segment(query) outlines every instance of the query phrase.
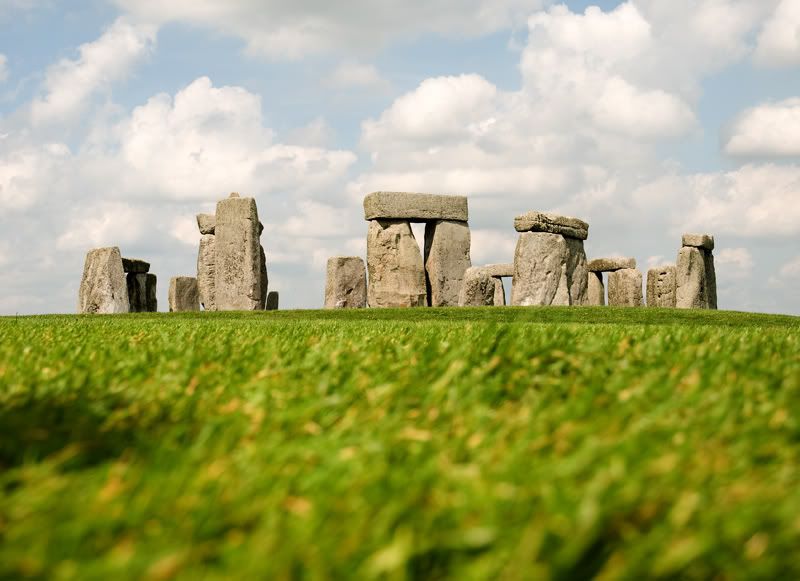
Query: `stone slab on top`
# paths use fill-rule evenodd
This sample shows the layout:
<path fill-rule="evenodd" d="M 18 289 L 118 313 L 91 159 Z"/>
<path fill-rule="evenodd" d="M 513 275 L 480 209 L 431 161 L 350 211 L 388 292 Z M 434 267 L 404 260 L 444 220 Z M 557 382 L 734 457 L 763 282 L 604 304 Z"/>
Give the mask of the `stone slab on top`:
<path fill-rule="evenodd" d="M 125 273 L 138 274 L 145 274 L 149 272 L 150 267 L 150 263 L 140 259 L 132 259 L 123 257 L 122 259 L 123 269 Z"/>
<path fill-rule="evenodd" d="M 701 248 L 707 250 L 713 250 L 715 245 L 714 238 L 713 236 L 705 234 L 683 234 L 682 239 L 682 247 L 692 247 Z"/>
<path fill-rule="evenodd" d="M 503 264 L 491 264 L 480 267 L 483 270 L 487 272 L 489 276 L 496 278 L 507 277 L 513 277 L 514 269 L 513 263 L 505 263 Z"/>
<path fill-rule="evenodd" d="M 364 211 L 366 220 L 387 219 L 395 219 L 413 221 L 450 220 L 468 222 L 468 203 L 467 196 L 442 195 L 400 192 L 374 192 L 364 197 Z"/>
<path fill-rule="evenodd" d="M 635 258 L 628 258 L 610 257 L 608 258 L 597 258 L 589 261 L 587 266 L 589 272 L 612 272 L 625 269 L 635 269 L 637 265 Z"/>
<path fill-rule="evenodd" d="M 576 218 L 535 211 L 532 211 L 516 217 L 514 221 L 514 227 L 517 232 L 542 232 L 546 233 L 559 234 L 566 237 L 584 240 L 588 239 L 588 231 L 589 227 L 588 223 Z"/>

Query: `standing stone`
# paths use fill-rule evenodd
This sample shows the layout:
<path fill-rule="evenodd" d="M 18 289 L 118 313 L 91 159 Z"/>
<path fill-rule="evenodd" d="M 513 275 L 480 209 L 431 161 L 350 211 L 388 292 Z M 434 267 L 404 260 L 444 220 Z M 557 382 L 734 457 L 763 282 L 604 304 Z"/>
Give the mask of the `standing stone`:
<path fill-rule="evenodd" d="M 260 251 L 260 296 L 258 309 L 263 311 L 266 307 L 266 302 L 268 294 L 268 276 L 266 264 L 266 257 L 264 249 L 262 245 L 259 245 Z M 259 225 L 259 237 L 262 230 L 263 232 L 263 226 Z"/>
<path fill-rule="evenodd" d="M 639 307 L 643 305 L 642 287 L 643 278 L 640 271 L 636 269 L 622 269 L 609 273 L 608 278 L 608 305 L 613 306 Z"/>
<path fill-rule="evenodd" d="M 158 312 L 157 287 L 157 275 L 148 272 L 145 288 L 146 288 L 145 294 L 146 302 L 146 312 Z"/>
<path fill-rule="evenodd" d="M 216 238 L 214 235 L 206 234 L 201 237 L 199 248 L 197 263 L 197 278 L 200 303 L 205 311 L 212 311 L 216 310 L 215 295 L 215 244 Z"/>
<path fill-rule="evenodd" d="M 425 232 L 425 265 L 428 301 L 429 306 L 439 307 L 459 305 L 459 294 L 464 278 L 465 271 L 471 267 L 470 250 L 470 231 L 467 222 L 446 220 L 427 222 Z"/>
<path fill-rule="evenodd" d="M 129 309 L 131 313 L 140 312 L 149 312 L 148 297 L 148 280 L 149 274 L 144 274 L 128 273 L 126 276 L 127 287 L 129 302 Z"/>
<path fill-rule="evenodd" d="M 696 247 L 685 246 L 679 252 L 676 268 L 676 308 L 693 309 L 706 309 L 710 306 L 706 265 L 706 261 L 703 251 Z"/>
<path fill-rule="evenodd" d="M 261 256 L 258 232 L 259 224 L 256 204 L 254 198 L 242 198 L 232 194 L 230 198 L 218 202 L 216 210 L 215 241 L 215 283 L 214 288 L 216 309 L 221 311 L 242 310 L 258 310 L 261 303 Z"/>
<path fill-rule="evenodd" d="M 82 279 L 79 291 L 79 299 L 78 312 L 106 314 L 113 313 L 128 313 L 130 308 L 127 285 L 121 254 L 118 247 L 97 248 L 87 252 Z"/>
<path fill-rule="evenodd" d="M 708 308 L 715 310 L 718 308 L 717 297 L 717 289 L 714 259 L 711 249 L 704 251 L 704 261 L 707 286 L 707 292 Z"/>
<path fill-rule="evenodd" d="M 676 305 L 676 267 L 672 265 L 668 265 L 649 269 L 647 279 L 647 307 L 653 307 L 674 308 Z"/>
<path fill-rule="evenodd" d="M 170 281 L 169 294 L 168 292 L 169 312 L 176 312 L 199 311 L 199 294 L 198 290 L 197 279 L 193 277 L 173 277 Z"/>
<path fill-rule="evenodd" d="M 329 309 L 352 308 L 365 308 L 367 304 L 366 270 L 363 259 L 359 257 L 350 257 L 337 256 L 328 259 L 324 308 Z"/>
<path fill-rule="evenodd" d="M 524 232 L 519 237 L 515 252 L 514 269 L 512 292 L 512 306 L 560 305 L 569 305 L 569 284 L 567 278 L 567 263 L 571 252 L 563 235 L 540 232 Z"/>
<path fill-rule="evenodd" d="M 370 220 L 367 241 L 367 265 L 369 274 L 368 305 L 373 308 L 390 307 L 420 307 L 426 305 L 426 285 L 422 257 L 409 222 L 404 220 Z"/>
<path fill-rule="evenodd" d="M 465 272 L 462 286 L 459 297 L 459 306 L 493 306 L 495 303 L 496 287 L 497 280 L 489 275 L 486 269 L 479 267 L 471 267 Z"/>
<path fill-rule="evenodd" d="M 569 237 L 564 239 L 566 240 L 568 251 L 568 257 L 566 267 L 567 283 L 569 286 L 569 304 L 579 306 L 588 304 L 588 277 L 587 262 L 583 240 Z"/>
<path fill-rule="evenodd" d="M 502 279 L 497 277 L 493 277 L 495 284 L 494 302 L 492 303 L 496 306 L 505 306 L 506 304 L 505 292 L 503 284 Z"/>
<path fill-rule="evenodd" d="M 588 300 L 587 304 L 593 306 L 605 306 L 605 289 L 602 272 L 597 272 L 593 271 L 588 273 Z"/>
<path fill-rule="evenodd" d="M 268 293 L 266 300 L 266 304 L 265 308 L 269 311 L 277 311 L 279 308 L 279 294 L 276 290 Z"/>

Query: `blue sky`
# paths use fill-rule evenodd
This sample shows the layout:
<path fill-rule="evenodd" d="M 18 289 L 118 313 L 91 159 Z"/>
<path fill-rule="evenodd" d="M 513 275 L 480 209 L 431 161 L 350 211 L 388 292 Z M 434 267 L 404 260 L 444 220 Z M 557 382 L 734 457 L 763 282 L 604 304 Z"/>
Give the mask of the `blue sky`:
<path fill-rule="evenodd" d="M 800 314 L 800 0 L 645 0 L 555 3 L 544 0 L 436 0 L 412 5 L 396 0 L 353 0 L 335 5 L 317 0 L 176 0 L 166 3 L 153 0 L 0 0 L 0 302 L 0 314 L 74 311 L 85 252 L 94 246 L 119 245 L 125 255 L 149 259 L 159 277 L 162 308 L 169 278 L 194 272 L 199 235 L 191 219 L 234 190 L 256 197 L 263 222 L 271 289 L 282 292 L 282 307 L 318 307 L 322 303 L 325 259 L 334 254 L 365 254 L 366 228 L 359 205 L 364 195 L 375 189 L 462 193 L 470 197 L 474 263 L 510 262 L 514 255 L 513 215 L 536 208 L 576 215 L 591 223 L 588 256 L 636 256 L 640 269 L 675 260 L 682 231 L 714 233 L 721 308 Z"/>

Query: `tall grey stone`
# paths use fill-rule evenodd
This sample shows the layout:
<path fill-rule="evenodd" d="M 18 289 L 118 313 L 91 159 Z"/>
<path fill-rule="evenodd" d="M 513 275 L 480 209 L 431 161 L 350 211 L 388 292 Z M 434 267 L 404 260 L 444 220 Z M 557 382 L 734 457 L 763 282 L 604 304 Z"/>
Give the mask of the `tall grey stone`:
<path fill-rule="evenodd" d="M 608 302 L 609 306 L 639 307 L 643 305 L 642 286 L 643 280 L 642 273 L 636 269 L 622 269 L 609 273 L 608 278 Z"/>
<path fill-rule="evenodd" d="M 214 235 L 206 234 L 201 237 L 199 248 L 197 263 L 197 278 L 200 303 L 205 311 L 212 311 L 216 310 L 215 293 L 215 244 L 216 238 Z"/>
<path fill-rule="evenodd" d="M 426 305 L 426 284 L 422 256 L 409 222 L 405 220 L 370 220 L 367 241 L 367 266 L 369 275 L 368 294 L 368 305 L 373 308 L 390 307 L 417 307 Z"/>
<path fill-rule="evenodd" d="M 173 277 L 170 281 L 168 296 L 169 308 L 169 312 L 179 312 L 200 311 L 200 306 L 197 279 L 193 277 Z"/>
<path fill-rule="evenodd" d="M 676 305 L 676 268 L 673 264 L 649 269 L 647 277 L 647 307 L 653 307 L 674 308 Z"/>
<path fill-rule="evenodd" d="M 717 295 L 717 289 L 714 259 L 713 254 L 711 250 L 704 250 L 704 261 L 707 285 L 707 292 L 708 308 L 715 310 L 718 308 Z"/>
<path fill-rule="evenodd" d="M 215 244 L 215 283 L 214 288 L 216 309 L 221 311 L 242 310 L 257 310 L 263 306 L 261 288 L 261 256 L 258 232 L 259 224 L 256 202 L 253 198 L 240 197 L 236 194 L 229 198 L 218 202 L 216 209 Z"/>
<path fill-rule="evenodd" d="M 424 254 L 428 300 L 428 305 L 434 307 L 455 306 L 459 305 L 459 294 L 464 278 L 465 271 L 471 267 L 470 250 L 471 239 L 469 226 L 466 222 L 449 220 L 439 220 L 426 223 L 425 236 L 425 249 Z"/>
<path fill-rule="evenodd" d="M 458 306 L 493 306 L 495 303 L 497 279 L 491 276 L 486 269 L 479 267 L 472 267 L 467 269 L 464 275 L 462 288 L 460 289 Z"/>
<path fill-rule="evenodd" d="M 588 275 L 587 304 L 591 306 L 605 306 L 605 289 L 602 272 L 590 271 Z"/>
<path fill-rule="evenodd" d="M 366 220 L 398 220 L 402 219 L 412 221 L 447 220 L 468 221 L 468 204 L 466 196 L 439 195 L 401 192 L 373 192 L 364 198 L 364 211 Z"/>
<path fill-rule="evenodd" d="M 272 291 L 268 293 L 266 300 L 266 305 L 265 307 L 267 311 L 277 311 L 279 308 L 279 293 L 276 291 Z"/>
<path fill-rule="evenodd" d="M 260 282 L 259 280 L 260 290 L 260 294 L 258 310 L 265 310 L 268 293 L 268 275 L 266 263 L 266 257 L 264 249 L 262 245 L 259 245 L 260 253 L 259 264 Z M 259 237 L 262 230 L 263 232 L 263 225 L 259 229 Z"/>
<path fill-rule="evenodd" d="M 366 270 L 363 259 L 359 257 L 350 257 L 339 256 L 329 258 L 327 264 L 327 270 L 324 307 L 328 309 L 351 308 L 365 308 L 367 304 Z"/>
<path fill-rule="evenodd" d="M 150 273 L 138 274 L 129 272 L 126 276 L 130 312 L 157 312 L 157 291 L 156 287 L 157 281 L 156 275 Z"/>
<path fill-rule="evenodd" d="M 492 277 L 495 282 L 495 287 L 494 300 L 493 302 L 494 306 L 505 306 L 506 304 L 505 292 L 502 280 L 502 278 L 498 277 Z"/>
<path fill-rule="evenodd" d="M 710 308 L 709 293 L 709 285 L 705 255 L 704 251 L 697 247 L 685 246 L 679 251 L 676 269 L 676 307 L 686 309 L 706 309 Z"/>
<path fill-rule="evenodd" d="M 567 263 L 569 259 L 570 251 L 565 238 L 559 234 L 539 232 L 525 232 L 520 235 L 515 252 L 512 292 L 512 306 L 569 305 L 569 284 L 567 278 Z"/>
<path fill-rule="evenodd" d="M 127 285 L 121 254 L 118 247 L 109 247 L 90 250 L 86 256 L 83 274 L 79 290 L 79 297 L 78 312 L 105 314 L 129 312 L 130 308 Z"/>
<path fill-rule="evenodd" d="M 568 251 L 568 257 L 566 266 L 567 282 L 569 286 L 569 304 L 580 306 L 588 304 L 588 277 L 587 262 L 583 240 L 574 238 L 565 238 Z"/>

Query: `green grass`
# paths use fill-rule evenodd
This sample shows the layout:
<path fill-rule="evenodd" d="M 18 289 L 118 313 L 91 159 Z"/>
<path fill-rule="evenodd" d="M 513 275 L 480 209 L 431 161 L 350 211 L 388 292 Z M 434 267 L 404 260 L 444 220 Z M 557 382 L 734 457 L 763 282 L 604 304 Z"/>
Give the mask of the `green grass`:
<path fill-rule="evenodd" d="M 800 578 L 800 318 L 735 313 L 609 308 L 495 308 L 183 315 L 59 316 L 0 319 L 0 579 L 216 579 L 437 578 L 470 579 L 690 578 L 707 579 Z"/>

